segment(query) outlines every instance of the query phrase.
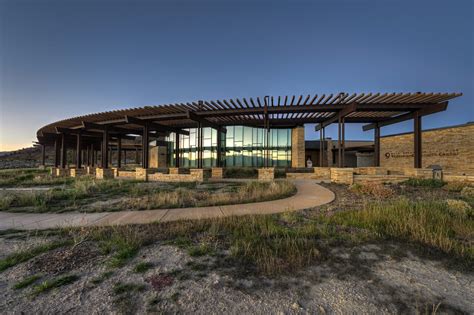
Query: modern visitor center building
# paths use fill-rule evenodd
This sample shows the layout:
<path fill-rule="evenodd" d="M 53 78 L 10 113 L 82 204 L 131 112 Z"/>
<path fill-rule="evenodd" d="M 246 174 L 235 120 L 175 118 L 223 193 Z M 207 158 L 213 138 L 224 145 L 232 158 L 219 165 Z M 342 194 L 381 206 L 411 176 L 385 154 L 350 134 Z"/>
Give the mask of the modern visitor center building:
<path fill-rule="evenodd" d="M 381 127 L 412 119 L 414 128 L 411 147 L 412 164 L 409 168 L 420 169 L 426 167 L 423 163 L 422 117 L 446 110 L 448 101 L 461 95 L 457 93 L 419 93 L 338 94 L 255 98 L 223 100 L 149 106 L 91 114 L 62 120 L 43 127 L 37 132 L 38 144 L 43 147 L 42 161 L 44 166 L 46 160 L 45 147 L 53 147 L 53 173 L 57 175 L 70 174 L 74 176 L 87 173 L 101 177 L 130 176 L 148 179 L 165 180 L 186 179 L 186 175 L 191 174 L 190 179 L 206 177 L 205 172 L 211 169 L 215 176 L 222 176 L 222 168 L 237 167 L 258 167 L 261 178 L 272 177 L 274 168 L 284 168 L 290 173 L 307 167 L 309 163 L 316 169 L 334 168 L 335 172 L 345 168 L 353 169 L 361 166 L 381 169 Z M 345 125 L 349 123 L 363 123 L 363 131 L 373 131 L 374 142 L 362 142 L 346 141 Z M 309 142 L 305 141 L 304 124 L 315 124 L 321 140 Z M 332 124 L 338 124 L 338 140 L 325 138 L 325 128 Z M 348 152 L 357 153 L 360 161 L 354 160 Z M 137 169 L 124 168 L 133 162 Z"/>

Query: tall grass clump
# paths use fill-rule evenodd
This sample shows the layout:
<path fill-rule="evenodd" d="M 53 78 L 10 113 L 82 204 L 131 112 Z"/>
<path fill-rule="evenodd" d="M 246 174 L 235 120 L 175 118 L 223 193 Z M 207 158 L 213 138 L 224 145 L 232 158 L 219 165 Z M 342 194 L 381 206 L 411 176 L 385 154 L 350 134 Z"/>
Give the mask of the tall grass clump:
<path fill-rule="evenodd" d="M 474 221 L 461 216 L 455 215 L 449 209 L 447 203 L 440 201 L 418 201 L 414 202 L 409 200 L 401 198 L 395 201 L 374 203 L 368 204 L 364 210 L 337 213 L 331 219 L 334 223 L 349 226 L 354 226 L 370 230 L 380 237 L 396 238 L 410 241 L 436 248 L 446 253 L 454 254 L 462 258 L 474 259 L 474 251 L 473 247 L 469 245 L 474 236 Z"/>
<path fill-rule="evenodd" d="M 413 178 L 412 178 L 410 178 L 407 180 L 401 183 L 409 186 L 418 187 L 439 188 L 442 187 L 446 184 L 442 180 L 436 179 Z"/>

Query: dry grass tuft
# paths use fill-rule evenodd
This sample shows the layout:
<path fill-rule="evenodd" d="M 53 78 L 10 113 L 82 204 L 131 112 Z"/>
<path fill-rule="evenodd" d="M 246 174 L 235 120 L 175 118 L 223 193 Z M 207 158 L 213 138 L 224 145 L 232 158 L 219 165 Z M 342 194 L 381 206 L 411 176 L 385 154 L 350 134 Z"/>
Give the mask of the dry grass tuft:
<path fill-rule="evenodd" d="M 350 189 L 354 192 L 359 194 L 370 195 L 380 199 L 387 198 L 391 197 L 395 195 L 395 193 L 393 189 L 387 186 L 381 184 L 375 183 L 371 183 L 357 184 L 357 183 L 350 186 Z"/>

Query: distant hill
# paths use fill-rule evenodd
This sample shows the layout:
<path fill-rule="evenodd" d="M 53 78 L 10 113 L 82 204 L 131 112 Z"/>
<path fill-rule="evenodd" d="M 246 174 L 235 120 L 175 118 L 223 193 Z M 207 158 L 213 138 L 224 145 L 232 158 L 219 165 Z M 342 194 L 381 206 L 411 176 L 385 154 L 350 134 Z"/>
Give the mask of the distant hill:
<path fill-rule="evenodd" d="M 18 150 L 14 151 L 4 151 L 0 152 L 0 169 L 21 168 L 38 167 L 40 163 L 41 155 L 41 151 L 40 147 L 29 147 Z"/>

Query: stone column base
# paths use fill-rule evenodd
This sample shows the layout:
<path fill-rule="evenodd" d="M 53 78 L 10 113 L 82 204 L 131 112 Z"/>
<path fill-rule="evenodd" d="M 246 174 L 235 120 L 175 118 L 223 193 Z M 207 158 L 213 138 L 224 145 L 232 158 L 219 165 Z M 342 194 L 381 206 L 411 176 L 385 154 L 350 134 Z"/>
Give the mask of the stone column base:
<path fill-rule="evenodd" d="M 109 179 L 114 178 L 114 174 L 112 169 L 97 168 L 96 171 L 96 178 L 99 179 Z"/>
<path fill-rule="evenodd" d="M 207 179 L 211 176 L 211 171 L 208 169 L 191 169 L 190 172 L 190 177 L 194 180 L 200 182 L 201 182 Z"/>
<path fill-rule="evenodd" d="M 275 168 L 259 168 L 258 171 L 258 180 L 274 180 L 275 176 Z"/>
<path fill-rule="evenodd" d="M 70 177 L 78 177 L 86 174 L 86 171 L 84 169 L 80 169 L 72 168 L 74 169 L 70 169 Z"/>
<path fill-rule="evenodd" d="M 223 168 L 219 167 L 215 167 L 211 168 L 211 178 L 220 179 L 224 178 L 223 177 Z"/>
<path fill-rule="evenodd" d="M 148 177 L 150 173 L 150 169 L 140 168 L 136 168 L 135 175 L 137 180 L 141 180 L 148 181 Z"/>

